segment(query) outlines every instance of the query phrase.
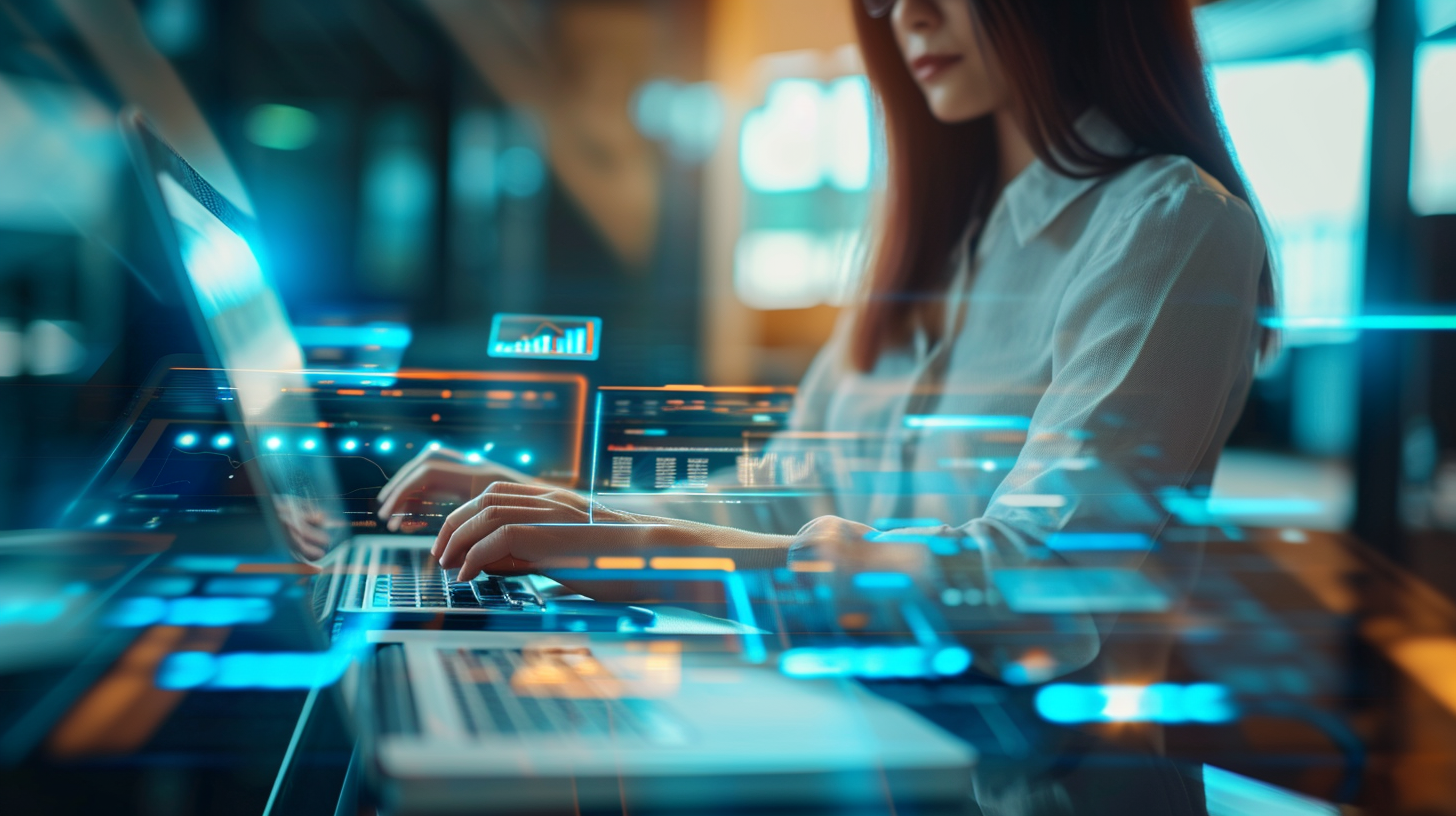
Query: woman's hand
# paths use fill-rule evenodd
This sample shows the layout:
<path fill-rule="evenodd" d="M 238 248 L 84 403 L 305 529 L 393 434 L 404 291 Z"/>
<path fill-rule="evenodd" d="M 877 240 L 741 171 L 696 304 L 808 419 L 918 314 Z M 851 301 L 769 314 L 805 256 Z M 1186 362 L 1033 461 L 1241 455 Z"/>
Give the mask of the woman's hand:
<path fill-rule="evenodd" d="M 306 562 L 316 562 L 326 555 L 334 542 L 336 530 L 330 530 L 326 514 L 300 497 L 288 495 L 274 496 L 273 502 L 276 517 L 286 533 L 289 547 L 296 557 Z"/>
<path fill-rule="evenodd" d="M 380 491 L 378 516 L 391 531 L 413 531 L 427 524 L 408 520 L 423 499 L 437 497 L 443 503 L 458 503 L 477 495 L 494 482 L 534 483 L 530 476 L 501 464 L 487 460 L 477 463 L 469 462 L 461 452 L 445 448 L 422 451 L 402 467 Z"/>
<path fill-rule="evenodd" d="M 791 539 L 692 522 L 626 513 L 595 504 L 574 491 L 546 486 L 497 482 L 449 515 L 431 551 L 444 569 L 460 569 L 459 580 L 469 580 L 484 570 L 496 574 L 540 573 L 550 576 L 555 569 L 590 569 L 599 556 L 642 558 L 644 569 L 654 556 L 680 553 L 684 548 L 703 549 L 703 557 L 731 559 L 736 569 L 783 563 Z M 603 571 L 603 580 L 565 580 L 566 585 L 600 600 L 634 600 L 662 596 L 660 582 L 611 580 L 610 571 Z"/>

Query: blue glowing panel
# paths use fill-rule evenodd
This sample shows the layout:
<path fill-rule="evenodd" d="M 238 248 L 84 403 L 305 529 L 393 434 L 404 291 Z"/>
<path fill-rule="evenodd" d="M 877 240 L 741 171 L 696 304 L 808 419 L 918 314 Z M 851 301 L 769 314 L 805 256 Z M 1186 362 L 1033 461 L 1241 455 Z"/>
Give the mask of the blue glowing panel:
<path fill-rule="evenodd" d="M 994 581 L 1010 610 L 1023 614 L 1141 612 L 1163 612 L 1171 605 L 1169 595 L 1136 570 L 1095 568 L 1049 568 L 1004 569 L 994 573 Z"/>
<path fill-rule="evenodd" d="M 488 352 L 491 357 L 509 358 L 598 360 L 602 324 L 600 318 L 563 316 L 496 314 L 493 320 Z"/>
<path fill-rule="evenodd" d="M 182 597 L 170 600 L 152 596 L 139 596 L 122 599 L 106 616 L 107 625 L 124 628 L 133 628 L 162 623 L 175 626 L 229 626 L 262 623 L 270 620 L 275 610 L 271 601 L 260 597 Z"/>
<path fill-rule="evenodd" d="M 927 429 L 981 430 L 988 431 L 1025 431 L 1030 428 L 1031 418 L 1022 416 L 968 415 L 908 415 L 903 419 L 906 428 Z"/>
<path fill-rule="evenodd" d="M 274 594 L 282 588 L 283 582 L 281 578 L 261 576 L 244 576 L 240 577 L 220 577 L 209 580 L 203 591 L 209 595 L 236 596 L 266 596 Z"/>
<path fill-rule="evenodd" d="M 1218 684 L 1200 683 L 1185 685 L 1166 683 L 1147 685 L 1086 685 L 1058 683 L 1040 688 L 1035 699 L 1036 710 L 1044 720 L 1061 724 L 1120 722 L 1197 723 L 1210 724 L 1228 722 L 1236 715 L 1227 687 Z"/>
<path fill-rule="evenodd" d="M 326 652 L 235 653 L 219 655 L 203 652 L 179 652 L 168 656 L 159 667 L 155 682 L 159 688 L 170 690 L 205 689 L 210 690 L 260 689 L 279 690 L 316 688 L 332 684 L 340 678 L 352 658 L 351 651 L 336 649 Z"/>
<path fill-rule="evenodd" d="M 305 348 L 322 347 L 353 347 L 376 346 L 383 348 L 398 349 L 408 348 L 412 340 L 412 330 L 407 326 L 396 324 L 370 324 L 361 326 L 295 326 L 294 331 L 297 342 Z"/>
<path fill-rule="evenodd" d="M 1139 533 L 1119 533 L 1109 532 L 1087 533 L 1074 533 L 1062 532 L 1051 534 L 1046 541 L 1046 546 L 1050 549 L 1060 552 L 1089 551 L 1146 551 L 1153 549 L 1153 541 L 1149 536 Z"/>
<path fill-rule="evenodd" d="M 173 558 L 171 562 L 172 567 L 187 572 L 235 572 L 242 560 L 236 557 L 220 556 L 191 555 L 184 555 Z"/>
<path fill-rule="evenodd" d="M 959 646 L 932 647 L 908 646 L 868 646 L 864 647 L 796 648 L 783 652 L 778 666 L 785 676 L 803 678 L 844 677 L 875 678 L 903 678 L 953 676 L 964 672 L 973 661 L 970 652 Z"/>
<path fill-rule="evenodd" d="M 1266 814 L 1270 816 L 1337 816 L 1342 811 L 1337 806 L 1285 790 L 1281 788 L 1208 765 L 1203 765 L 1203 780 L 1206 808 L 1209 816 L 1245 816 L 1249 814 Z"/>
<path fill-rule="evenodd" d="M 912 584 L 910 576 L 902 573 L 888 572 L 864 572 L 854 575 L 852 582 L 857 589 L 872 591 L 900 590 L 909 588 Z"/>

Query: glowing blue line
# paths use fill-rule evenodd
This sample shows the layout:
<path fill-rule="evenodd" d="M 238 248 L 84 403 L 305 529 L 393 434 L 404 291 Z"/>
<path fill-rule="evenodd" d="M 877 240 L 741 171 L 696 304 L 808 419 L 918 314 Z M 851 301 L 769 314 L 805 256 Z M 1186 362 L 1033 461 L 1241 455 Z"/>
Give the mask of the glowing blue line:
<path fill-rule="evenodd" d="M 1144 551 L 1153 549 L 1153 540 L 1143 533 L 1072 533 L 1062 532 L 1049 535 L 1046 541 L 1046 546 L 1055 551 Z"/>
<path fill-rule="evenodd" d="M 1456 330 L 1456 315 L 1359 315 L 1354 316 L 1306 317 L 1271 317 L 1262 319 L 1263 325 L 1277 329 L 1320 330 L 1416 330 L 1441 331 Z"/>
<path fill-rule="evenodd" d="M 315 686 L 309 691 L 279 769 L 263 812 L 263 816 L 269 816 L 276 800 L 287 771 L 301 738 L 304 729 L 319 692 L 319 688 Z"/>
<path fill-rule="evenodd" d="M 940 639 L 930 624 L 923 611 L 916 606 L 913 600 L 908 600 L 901 605 L 901 612 L 915 637 L 922 645 L 928 648 L 933 648 L 940 645 Z"/>
<path fill-rule="evenodd" d="M 721 570 L 594 569 L 590 568 L 573 568 L 559 569 L 547 567 L 543 571 L 548 577 L 562 582 L 579 581 L 653 581 L 672 582 L 723 581 L 728 574 Z"/>
<path fill-rule="evenodd" d="M 904 417 L 904 427 L 913 428 L 975 430 L 997 430 L 1020 431 L 1029 430 L 1031 421 L 1030 417 L 1008 415 L 1004 416 L 992 415 L 908 415 Z"/>
<path fill-rule="evenodd" d="M 598 391 L 596 400 L 595 423 L 593 432 L 592 463 L 590 480 L 588 514 L 588 523 L 594 523 L 594 516 L 595 498 L 597 486 L 596 478 L 600 447 L 600 436 L 602 421 L 603 398 L 602 393 Z"/>
<path fill-rule="evenodd" d="M 743 578 L 735 573 L 727 573 L 723 578 L 729 598 L 732 600 L 735 614 L 734 619 L 750 628 L 742 633 L 745 656 L 749 662 L 758 664 L 766 661 L 766 650 L 751 607 Z"/>
<path fill-rule="evenodd" d="M 938 518 L 924 517 L 902 518 L 895 518 L 891 517 L 876 519 L 872 522 L 871 526 L 881 530 L 886 530 L 898 528 L 941 527 L 946 525 Z"/>
<path fill-rule="evenodd" d="M 706 489 L 695 491 L 608 491 L 601 495 L 626 496 L 689 496 L 710 498 L 717 497 L 798 497 L 821 496 L 823 492 L 799 491 L 769 491 L 751 492 L 733 491 L 729 492 L 711 491 Z"/>

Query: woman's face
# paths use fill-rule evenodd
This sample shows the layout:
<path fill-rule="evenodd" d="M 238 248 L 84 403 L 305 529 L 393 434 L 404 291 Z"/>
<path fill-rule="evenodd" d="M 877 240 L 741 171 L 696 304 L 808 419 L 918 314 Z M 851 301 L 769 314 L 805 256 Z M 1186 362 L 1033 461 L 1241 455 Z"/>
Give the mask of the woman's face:
<path fill-rule="evenodd" d="M 900 51 L 935 117 L 942 122 L 963 122 L 995 112 L 1004 106 L 1006 98 L 1004 85 L 978 35 L 969 0 L 897 0 L 890 17 Z"/>

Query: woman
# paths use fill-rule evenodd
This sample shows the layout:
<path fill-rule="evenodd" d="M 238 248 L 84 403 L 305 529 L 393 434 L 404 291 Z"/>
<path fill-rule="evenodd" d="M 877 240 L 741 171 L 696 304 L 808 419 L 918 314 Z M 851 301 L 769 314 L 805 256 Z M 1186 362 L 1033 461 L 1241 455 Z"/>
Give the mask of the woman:
<path fill-rule="evenodd" d="M 1158 536 L 1169 518 L 1155 494 L 1197 495 L 1209 485 L 1217 459 L 1247 395 L 1257 358 L 1272 346 L 1256 316 L 1273 305 L 1272 278 L 1261 229 L 1211 106 L 1187 0 L 863 0 L 854 4 L 863 60 L 884 116 L 888 150 L 888 189 L 862 296 L 846 313 L 801 385 L 791 428 L 848 438 L 836 451 L 854 478 L 831 483 L 834 510 L 786 536 L 597 508 L 595 519 L 641 524 L 595 530 L 588 542 L 574 529 L 531 524 L 587 521 L 587 501 L 577 494 L 438 457 L 416 460 L 382 492 L 382 518 L 409 492 L 474 479 L 476 489 L 505 478 L 451 514 L 434 547 L 441 564 L 473 576 L 478 570 L 521 570 L 583 546 L 599 551 L 699 545 L 729 550 L 742 566 L 766 566 L 804 558 L 833 561 L 842 570 L 865 566 L 915 569 L 924 553 L 870 541 L 897 519 L 932 519 L 928 534 L 965 539 L 971 566 L 956 597 L 995 597 L 997 571 L 1079 563 L 1049 536 L 1084 530 Z M 1058 672 L 1088 662 L 1098 649 L 1097 621 L 1061 625 L 1052 660 Z M 1143 553 L 1133 551 L 1116 564 L 1136 567 Z"/>

